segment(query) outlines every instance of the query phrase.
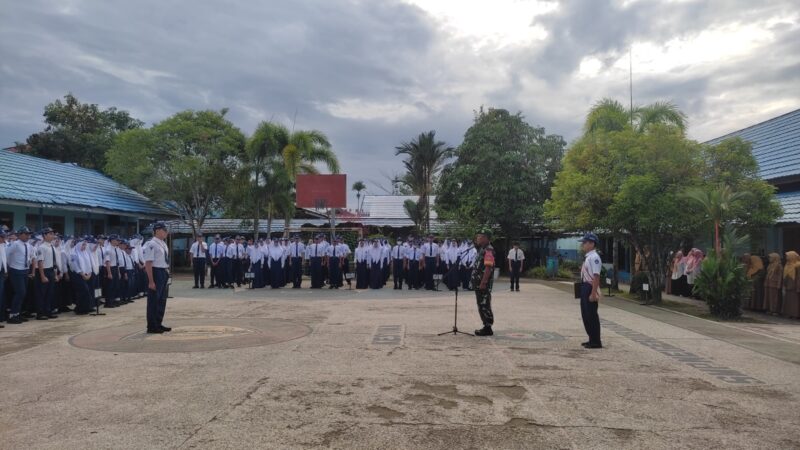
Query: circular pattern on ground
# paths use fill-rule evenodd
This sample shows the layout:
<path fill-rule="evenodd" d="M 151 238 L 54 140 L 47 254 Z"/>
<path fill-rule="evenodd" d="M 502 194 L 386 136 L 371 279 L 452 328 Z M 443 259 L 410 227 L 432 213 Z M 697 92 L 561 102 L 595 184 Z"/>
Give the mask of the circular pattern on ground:
<path fill-rule="evenodd" d="M 500 331 L 495 331 L 494 338 L 499 339 L 517 341 L 545 342 L 556 341 L 561 341 L 566 340 L 564 336 L 554 332 L 522 330 L 504 330 Z"/>
<path fill-rule="evenodd" d="M 172 331 L 161 334 L 147 334 L 141 324 L 126 325 L 95 330 L 73 336 L 69 341 L 72 346 L 86 349 L 102 351 L 138 353 L 169 353 L 200 352 L 251 347 L 269 345 L 300 338 L 310 334 L 311 328 L 305 325 L 279 319 L 251 318 L 208 318 L 204 319 L 173 319 L 167 324 L 172 327 Z"/>

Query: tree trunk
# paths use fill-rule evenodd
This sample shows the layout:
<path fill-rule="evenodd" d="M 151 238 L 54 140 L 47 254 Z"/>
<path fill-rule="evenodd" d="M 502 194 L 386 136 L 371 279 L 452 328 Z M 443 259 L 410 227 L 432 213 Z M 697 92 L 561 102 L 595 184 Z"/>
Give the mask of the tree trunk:
<path fill-rule="evenodd" d="M 269 206 L 268 209 L 267 231 L 267 237 L 271 239 L 271 231 L 273 216 L 273 210 L 272 206 Z"/>
<path fill-rule="evenodd" d="M 720 242 L 719 229 L 720 225 L 719 221 L 715 221 L 715 250 L 717 255 L 719 255 L 721 250 L 720 246 Z"/>
<path fill-rule="evenodd" d="M 619 249 L 618 241 L 616 235 L 612 239 L 613 244 L 612 255 L 613 272 L 612 283 L 611 287 L 615 290 L 619 290 L 619 280 L 618 276 L 619 266 L 619 254 L 618 247 Z"/>

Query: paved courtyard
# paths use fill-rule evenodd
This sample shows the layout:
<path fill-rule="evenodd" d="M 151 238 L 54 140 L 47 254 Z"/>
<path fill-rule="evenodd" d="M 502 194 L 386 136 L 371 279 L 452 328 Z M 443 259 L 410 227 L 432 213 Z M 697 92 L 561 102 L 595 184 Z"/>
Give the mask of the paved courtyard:
<path fill-rule="evenodd" d="M 172 288 L 165 323 L 175 329 L 166 335 L 144 335 L 144 300 L 110 311 L 103 317 L 64 316 L 56 321 L 34 322 L 0 329 L 0 449 L 311 448 L 541 448 L 674 449 L 800 448 L 800 324 L 720 324 L 610 298 L 601 305 L 604 350 L 584 350 L 579 343 L 585 340 L 577 302 L 560 286 L 525 283 L 521 293 L 504 292 L 499 282 L 494 298 L 497 336 L 487 338 L 435 334 L 453 327 L 453 293 L 416 291 L 192 290 L 188 281 L 178 280 Z M 468 291 L 459 300 L 459 327 L 466 332 L 479 327 L 474 298 Z"/>

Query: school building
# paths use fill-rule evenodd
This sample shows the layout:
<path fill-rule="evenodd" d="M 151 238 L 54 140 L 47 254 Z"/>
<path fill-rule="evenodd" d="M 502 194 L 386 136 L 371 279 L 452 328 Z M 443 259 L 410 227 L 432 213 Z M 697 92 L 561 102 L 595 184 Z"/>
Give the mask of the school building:
<path fill-rule="evenodd" d="M 26 226 L 35 232 L 45 227 L 50 227 L 63 235 L 108 234 L 112 233 L 129 236 L 145 228 L 155 220 L 177 217 L 174 213 L 153 202 L 146 197 L 124 186 L 94 170 L 83 168 L 70 163 L 62 163 L 19 153 L 11 149 L 2 149 L 0 153 L 0 224 L 12 229 Z"/>

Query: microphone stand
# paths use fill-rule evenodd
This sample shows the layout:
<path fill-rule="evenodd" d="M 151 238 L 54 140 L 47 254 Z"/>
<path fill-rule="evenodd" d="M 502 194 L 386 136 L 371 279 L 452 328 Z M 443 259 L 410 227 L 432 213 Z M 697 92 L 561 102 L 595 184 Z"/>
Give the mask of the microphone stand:
<path fill-rule="evenodd" d="M 475 335 L 467 332 L 459 331 L 457 326 L 458 312 L 458 297 L 459 287 L 460 286 L 456 285 L 454 291 L 454 323 L 452 329 L 449 331 L 438 333 L 437 336 L 440 336 L 450 334 L 456 335 L 461 334 L 471 336 Z M 452 277 L 453 268 L 457 265 L 453 265 L 448 273 L 448 277 Z"/>

